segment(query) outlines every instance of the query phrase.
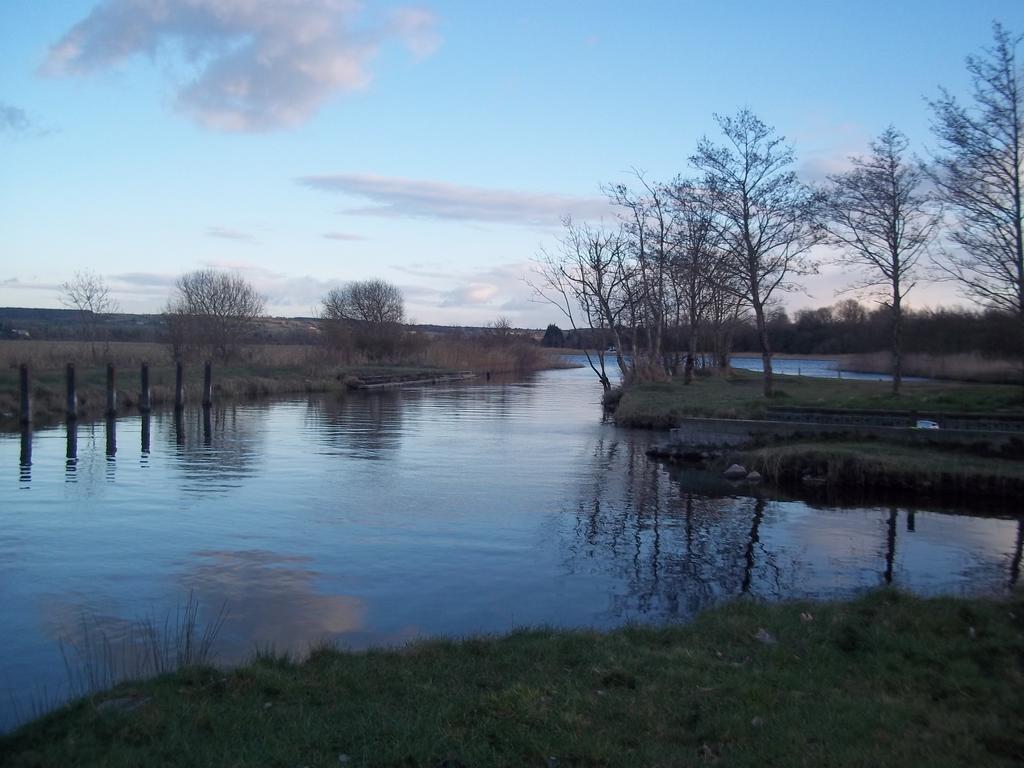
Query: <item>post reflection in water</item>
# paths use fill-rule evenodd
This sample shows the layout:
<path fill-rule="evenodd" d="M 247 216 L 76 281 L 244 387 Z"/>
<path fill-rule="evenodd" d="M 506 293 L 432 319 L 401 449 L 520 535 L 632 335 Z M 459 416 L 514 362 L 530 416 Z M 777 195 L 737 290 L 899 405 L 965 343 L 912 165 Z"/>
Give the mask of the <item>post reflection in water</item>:
<path fill-rule="evenodd" d="M 887 585 L 891 584 L 893 580 L 893 570 L 894 562 L 898 512 L 896 508 L 890 508 L 887 525 L 886 548 L 885 559 L 886 567 L 884 573 L 884 580 Z"/>
<path fill-rule="evenodd" d="M 30 483 L 31 479 L 32 455 L 32 429 L 31 424 L 24 424 L 21 429 L 19 457 L 19 481 L 24 484 Z"/>
<path fill-rule="evenodd" d="M 113 462 L 116 456 L 117 451 L 116 420 L 116 416 L 109 416 L 106 418 L 105 433 L 106 438 L 105 445 L 105 454 L 109 462 Z"/>
<path fill-rule="evenodd" d="M 212 444 L 212 419 L 211 414 L 212 408 L 208 405 L 204 405 L 202 411 L 203 446 L 210 447 Z"/>
<path fill-rule="evenodd" d="M 66 481 L 71 482 L 75 481 L 75 476 L 78 460 L 78 429 L 76 420 L 69 420 L 66 425 L 66 446 L 65 477 Z"/>
<path fill-rule="evenodd" d="M 114 482 L 116 474 L 117 431 L 116 415 L 108 414 L 106 418 L 105 433 L 106 478 L 108 482 Z"/>
<path fill-rule="evenodd" d="M 141 457 L 140 461 L 143 466 L 147 466 L 151 447 L 151 413 L 147 411 L 141 414 Z"/>
<path fill-rule="evenodd" d="M 175 444 L 180 448 L 185 442 L 185 437 L 184 414 L 183 409 L 176 408 L 174 412 L 174 428 Z"/>

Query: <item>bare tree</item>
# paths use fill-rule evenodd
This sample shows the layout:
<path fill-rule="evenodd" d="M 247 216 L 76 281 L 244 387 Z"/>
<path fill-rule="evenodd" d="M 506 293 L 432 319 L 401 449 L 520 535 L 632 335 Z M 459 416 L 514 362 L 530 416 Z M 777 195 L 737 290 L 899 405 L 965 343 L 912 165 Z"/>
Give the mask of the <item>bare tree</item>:
<path fill-rule="evenodd" d="M 353 346 L 375 359 L 387 357 L 395 351 L 402 337 L 402 326 L 405 316 L 403 295 L 399 287 L 380 279 L 355 281 L 330 290 L 321 302 L 321 317 L 327 324 L 329 338 L 336 347 Z"/>
<path fill-rule="evenodd" d="M 773 395 L 772 351 L 766 323 L 766 306 L 776 292 L 790 289 L 792 276 L 813 271 L 814 265 L 806 253 L 818 239 L 813 222 L 814 196 L 791 169 L 795 159 L 792 148 L 749 110 L 743 109 L 734 116 L 715 116 L 726 141 L 721 146 L 704 137 L 690 163 L 705 174 L 703 184 L 715 194 L 719 213 L 720 231 L 726 255 L 722 263 L 727 280 L 723 285 L 732 290 L 752 309 L 756 322 L 764 369 L 764 395 Z"/>
<path fill-rule="evenodd" d="M 930 105 L 934 114 L 932 127 L 940 148 L 929 171 L 939 196 L 956 220 L 948 236 L 954 248 L 945 254 L 940 267 L 950 279 L 957 280 L 965 296 L 1018 317 L 1024 344 L 1024 201 L 1022 197 L 1022 171 L 1024 167 L 1024 69 L 1017 63 L 1016 52 L 1024 36 L 1013 36 L 998 23 L 994 24 L 994 45 L 982 55 L 967 57 L 967 67 L 973 87 L 971 108 L 965 107 L 945 90 Z"/>
<path fill-rule="evenodd" d="M 514 342 L 515 334 L 514 327 L 510 318 L 504 315 L 500 315 L 494 320 L 487 324 L 487 339 L 498 346 L 504 346 Z"/>
<path fill-rule="evenodd" d="M 664 185 L 649 182 L 641 171 L 633 171 L 642 189 L 637 193 L 624 184 L 617 184 L 604 188 L 612 202 L 623 209 L 622 222 L 632 266 L 628 273 L 631 279 L 625 295 L 629 303 L 630 325 L 634 335 L 641 324 L 644 330 L 646 363 L 638 367 L 636 358 L 641 351 L 634 344 L 633 368 L 646 376 L 656 375 L 658 368 L 664 368 L 662 352 L 667 316 L 670 306 L 670 275 L 675 245 L 670 195 Z"/>
<path fill-rule="evenodd" d="M 891 350 L 893 358 L 893 393 L 899 395 L 902 378 L 902 354 L 903 300 L 919 279 L 918 264 L 933 238 L 939 218 L 928 196 L 920 191 L 925 175 L 920 167 L 903 159 L 909 143 L 906 137 L 891 125 L 870 145 L 871 156 L 851 158 L 852 168 L 847 172 L 830 176 L 822 211 L 828 241 L 842 250 L 842 263 L 852 265 L 860 276 L 849 288 L 870 291 L 891 314 Z"/>
<path fill-rule="evenodd" d="M 677 179 L 668 189 L 674 205 L 674 231 L 676 239 L 671 273 L 677 311 L 676 326 L 681 325 L 681 316 L 685 311 L 688 328 L 688 342 L 684 370 L 684 384 L 692 383 L 694 366 L 698 352 L 698 340 L 715 297 L 714 290 L 715 284 L 726 279 L 725 274 L 720 274 L 721 248 L 719 230 L 716 225 L 717 213 L 714 196 L 693 180 Z"/>
<path fill-rule="evenodd" d="M 253 286 L 240 275 L 204 268 L 179 277 L 166 311 L 172 344 L 176 357 L 187 351 L 207 352 L 226 360 L 234 355 L 246 336 L 251 334 L 264 311 L 265 301 Z"/>
<path fill-rule="evenodd" d="M 593 356 L 589 349 L 582 350 L 605 391 L 611 390 L 611 381 L 606 368 L 605 355 L 608 344 L 612 344 L 621 373 L 629 379 L 630 369 L 623 355 L 623 347 L 620 335 L 620 318 L 624 307 L 622 291 L 626 278 L 623 255 L 626 246 L 621 228 L 606 229 L 577 224 L 567 217 L 563 222 L 565 231 L 558 253 L 542 250 L 536 260 L 536 279 L 527 281 L 539 297 L 557 307 L 567 319 L 574 330 L 580 330 L 580 325 L 598 331 Z"/>
<path fill-rule="evenodd" d="M 63 305 L 78 312 L 84 338 L 90 342 L 92 355 L 96 357 L 96 344 L 99 340 L 103 316 L 117 312 L 118 305 L 111 295 L 109 288 L 101 276 L 91 270 L 75 272 L 74 278 L 60 286 L 61 294 L 60 300 Z"/>
<path fill-rule="evenodd" d="M 401 324 L 404 319 L 404 299 L 401 291 L 397 286 L 380 279 L 373 279 L 362 281 L 354 281 L 337 288 L 332 289 L 322 301 L 322 310 L 323 316 L 331 319 L 355 321 L 379 324 Z"/>

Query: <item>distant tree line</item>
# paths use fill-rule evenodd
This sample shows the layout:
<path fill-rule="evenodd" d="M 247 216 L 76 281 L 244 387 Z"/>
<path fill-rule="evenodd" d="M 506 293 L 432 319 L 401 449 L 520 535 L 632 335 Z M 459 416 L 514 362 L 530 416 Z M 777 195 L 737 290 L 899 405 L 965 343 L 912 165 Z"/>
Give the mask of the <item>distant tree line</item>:
<path fill-rule="evenodd" d="M 860 354 L 884 350 L 891 325 L 891 317 L 887 308 L 867 305 L 848 298 L 831 306 L 798 310 L 792 317 L 783 309 L 773 309 L 765 321 L 776 353 L 812 355 Z M 957 307 L 904 311 L 904 352 L 939 355 L 975 352 L 994 358 L 1013 358 L 1017 352 L 1017 320 L 1008 313 L 996 311 L 974 311 Z M 741 353 L 758 353 L 758 328 L 751 318 L 739 318 L 731 329 L 732 349 Z M 580 329 L 563 332 L 554 326 L 561 334 L 560 346 L 577 349 L 596 349 L 606 337 L 600 329 Z M 690 330 L 684 326 L 673 330 L 663 344 L 669 355 L 684 352 L 689 348 Z M 719 366 L 720 362 L 709 353 L 701 353 L 695 361 L 698 365 Z M 632 349 L 632 335 L 629 329 L 621 328 L 618 335 Z M 646 354 L 643 345 L 646 333 L 637 333 L 638 347 Z"/>

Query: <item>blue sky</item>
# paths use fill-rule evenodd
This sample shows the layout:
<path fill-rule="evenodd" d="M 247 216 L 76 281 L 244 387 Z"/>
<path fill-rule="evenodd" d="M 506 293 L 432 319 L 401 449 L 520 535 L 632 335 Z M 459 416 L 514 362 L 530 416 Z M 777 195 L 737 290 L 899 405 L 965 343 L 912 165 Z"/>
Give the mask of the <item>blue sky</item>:
<path fill-rule="evenodd" d="M 845 2 L 481 2 L 360 3 L 342 0 L 6 0 L 0 14 L 0 305 L 59 306 L 59 284 L 83 268 L 104 275 L 126 311 L 159 311 L 177 274 L 209 265 L 241 270 L 266 294 L 273 314 L 309 314 L 329 287 L 348 280 L 379 276 L 403 286 L 410 316 L 420 322 L 483 324 L 503 314 L 519 325 L 539 327 L 560 319 L 554 309 L 533 301 L 524 279 L 539 248 L 554 245 L 562 212 L 581 218 L 609 215 L 598 188 L 639 168 L 656 180 L 688 172 L 687 160 L 701 134 L 715 135 L 712 115 L 748 106 L 795 144 L 801 176 L 812 182 L 837 169 L 891 122 L 905 132 L 919 155 L 929 147 L 927 100 L 943 85 L 958 95 L 968 92 L 964 58 L 989 44 L 993 20 L 1024 32 L 1024 4 L 1017 0 Z M 786 301 L 791 308 L 832 303 L 844 279 L 838 267 L 827 267 Z M 920 286 L 910 298 L 918 306 L 956 300 L 951 286 Z"/>

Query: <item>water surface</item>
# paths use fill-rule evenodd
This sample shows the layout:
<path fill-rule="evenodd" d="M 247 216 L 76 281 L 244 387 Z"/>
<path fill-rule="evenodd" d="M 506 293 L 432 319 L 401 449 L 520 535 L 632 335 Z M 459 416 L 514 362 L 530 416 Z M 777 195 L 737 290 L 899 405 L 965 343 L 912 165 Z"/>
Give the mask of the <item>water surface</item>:
<path fill-rule="evenodd" d="M 765 599 L 846 596 L 889 582 L 923 594 L 1002 593 L 1019 576 L 1022 528 L 1016 517 L 979 515 L 978 509 L 820 508 L 781 498 L 749 496 L 705 476 L 676 472 L 646 458 L 645 449 L 657 435 L 619 429 L 602 419 L 599 387 L 588 369 L 545 372 L 520 381 L 464 383 L 344 397 L 326 396 L 215 407 L 206 421 L 201 411 L 123 417 L 110 427 L 103 423 L 39 430 L 27 440 L 0 435 L 0 603 L 5 632 L 0 633 L 0 721 L 14 722 L 43 702 L 58 700 L 68 685 L 60 648 L 80 648 L 89 636 L 122 637 L 140 617 L 162 617 L 193 594 L 208 613 L 226 605 L 227 617 L 217 643 L 220 661 L 237 661 L 261 647 L 300 653 L 324 639 L 352 648 L 402 642 L 422 635 L 503 632 L 521 625 L 614 627 L 628 621 L 683 621 L 712 604 L 746 594 Z"/>

